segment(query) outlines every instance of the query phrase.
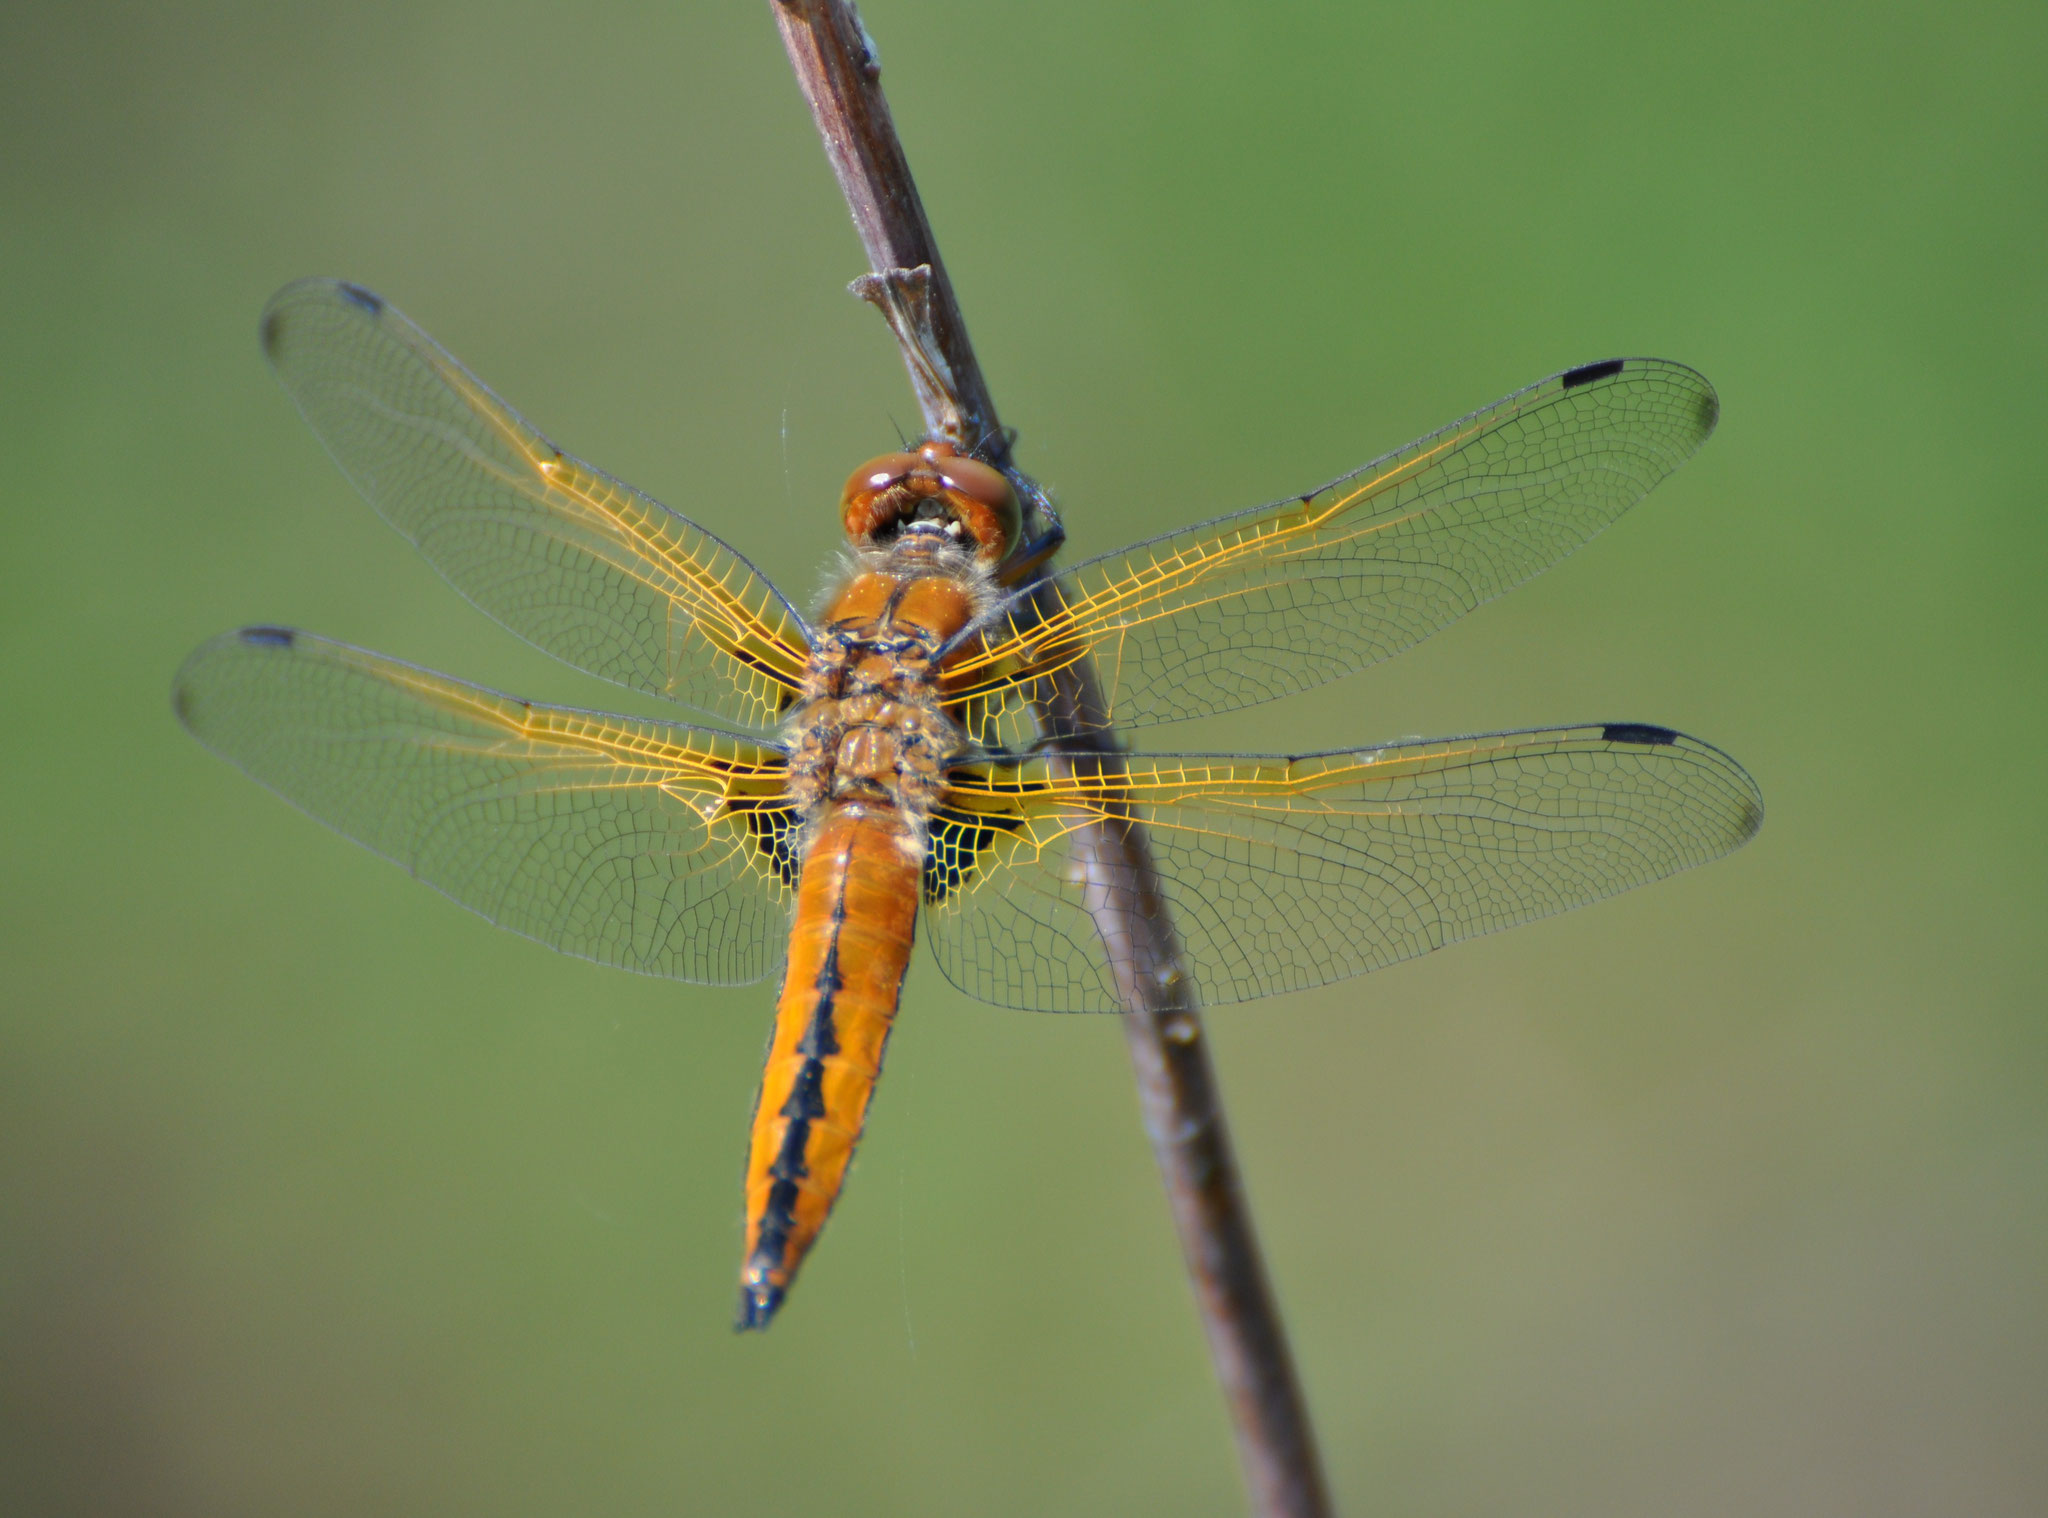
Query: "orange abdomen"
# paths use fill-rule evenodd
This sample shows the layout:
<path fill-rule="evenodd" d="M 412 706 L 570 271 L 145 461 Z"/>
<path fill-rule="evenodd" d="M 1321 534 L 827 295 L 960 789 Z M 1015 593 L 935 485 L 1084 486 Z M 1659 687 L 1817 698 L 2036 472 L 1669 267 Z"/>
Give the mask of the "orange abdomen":
<path fill-rule="evenodd" d="M 922 848 L 912 826 L 887 804 L 840 802 L 828 808 L 806 853 L 775 1026 L 755 1111 L 746 1178 L 746 1249 L 738 1327 L 765 1328 L 822 1227 L 842 1186 L 880 1069 L 912 945 L 922 869 Z"/>

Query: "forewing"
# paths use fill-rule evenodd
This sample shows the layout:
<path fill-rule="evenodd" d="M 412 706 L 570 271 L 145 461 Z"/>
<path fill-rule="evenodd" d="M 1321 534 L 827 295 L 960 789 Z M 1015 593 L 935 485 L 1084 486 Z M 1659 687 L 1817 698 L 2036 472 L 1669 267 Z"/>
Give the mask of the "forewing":
<path fill-rule="evenodd" d="M 1724 855 L 1752 837 L 1762 820 L 1761 796 L 1738 763 L 1712 746 L 1656 726 L 1611 724 L 1446 739 L 1311 756 L 1108 756 L 1124 776 L 1063 773 L 1049 758 L 961 769 L 933 828 L 933 867 L 926 872 L 927 938 L 946 975 L 964 991 L 996 1004 L 1052 1011 L 1121 1011 L 1114 978 L 1082 894 L 1084 874 L 1070 848 L 1080 828 L 1141 822 L 1202 1003 L 1227 1003 L 1322 985 L 1474 936 L 1567 910 Z M 1101 877 L 1096 886 L 1132 904 L 1131 883 Z"/>
<path fill-rule="evenodd" d="M 264 345 L 287 391 L 353 483 L 472 603 L 539 647 L 591 673 L 756 727 L 772 726 L 800 682 L 808 642 L 802 617 L 746 560 L 706 531 L 648 496 L 561 451 L 394 307 L 357 285 L 307 279 L 274 296 L 261 319 Z"/>
<path fill-rule="evenodd" d="M 408 870 L 491 921 L 570 953 L 641 972 L 706 983 L 744 983 L 764 976 L 779 959 L 796 865 L 795 816 L 783 802 L 784 756 L 767 744 L 707 730 L 527 703 L 350 646 L 283 629 L 257 627 L 217 638 L 194 652 L 177 677 L 173 699 L 181 720 L 202 742 L 310 814 Z"/>
<path fill-rule="evenodd" d="M 1715 426 L 1718 401 L 1706 379 L 1685 366 L 1650 358 L 1586 365 L 1538 383 L 1308 495 L 1214 520 L 1081 564 L 1051 585 L 1056 610 L 1041 622 L 1018 610 L 1004 614 L 951 673 L 948 697 L 979 717 L 974 737 L 991 746 L 1016 746 L 1020 713 L 1046 696 L 1047 674 L 1092 654 L 1119 729 L 1225 711 L 1315 687 L 1398 653 L 1479 605 L 1564 558 L 1625 511 L 1694 452 Z"/>

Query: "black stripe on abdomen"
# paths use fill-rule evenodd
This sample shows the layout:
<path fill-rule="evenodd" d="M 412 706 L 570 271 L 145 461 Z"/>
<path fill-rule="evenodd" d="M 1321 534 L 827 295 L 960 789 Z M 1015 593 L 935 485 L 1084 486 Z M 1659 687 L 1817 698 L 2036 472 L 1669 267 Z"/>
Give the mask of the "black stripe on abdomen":
<path fill-rule="evenodd" d="M 812 1123 L 826 1114 L 823 1087 L 825 1059 L 839 1051 L 835 1022 L 836 997 L 844 984 L 839 968 L 839 949 L 846 908 L 845 864 L 843 860 L 826 951 L 813 985 L 815 996 L 811 1019 L 799 1047 L 805 1058 L 780 1113 L 788 1122 L 769 1174 L 774 1177 L 764 1208 L 754 1250 L 748 1262 L 749 1271 L 769 1272 L 785 1265 L 801 1182 L 808 1175 L 806 1156 Z M 782 1301 L 784 1290 L 763 1280 L 759 1285 L 743 1287 L 737 1327 L 743 1330 L 765 1328 Z"/>

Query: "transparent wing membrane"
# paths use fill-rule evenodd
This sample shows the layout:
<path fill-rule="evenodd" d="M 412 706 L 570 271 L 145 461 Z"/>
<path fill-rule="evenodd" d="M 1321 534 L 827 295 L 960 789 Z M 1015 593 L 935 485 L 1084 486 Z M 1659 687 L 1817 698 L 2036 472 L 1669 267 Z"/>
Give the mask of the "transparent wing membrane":
<path fill-rule="evenodd" d="M 961 769 L 933 829 L 934 865 L 926 874 L 926 937 L 946 976 L 968 994 L 1003 1005 L 1051 1011 L 1120 1011 L 1115 984 L 1070 849 L 1080 828 L 1142 822 L 1203 1003 L 1226 1003 L 1326 984 L 1473 936 L 1568 910 L 1724 855 L 1749 839 L 1762 821 L 1761 797 L 1742 768 L 1714 747 L 1659 727 L 1612 724 L 1447 739 L 1312 756 L 1111 756 L 1123 775 L 1066 774 L 1049 758 Z"/>
<path fill-rule="evenodd" d="M 1230 710 L 1315 687 L 1398 653 L 1481 604 L 1564 558 L 1624 512 L 1693 453 L 1714 428 L 1718 404 L 1709 382 L 1687 367 L 1660 360 L 1630 359 L 1585 366 L 1544 380 L 1307 496 L 1216 519 L 1077 566 L 1054 582 L 1060 609 L 1043 622 L 1004 617 L 953 671 L 947 693 L 975 723 L 974 738 L 992 747 L 1018 748 L 1047 673 L 1092 654 L 1119 729 Z"/>
<path fill-rule="evenodd" d="M 751 727 L 772 726 L 801 679 L 807 645 L 803 619 L 741 556 L 680 514 L 558 449 L 397 310 L 362 288 L 327 279 L 289 285 L 265 308 L 263 342 L 284 386 L 352 482 L 470 601 L 517 633 L 573 665 L 630 687 L 682 701 Z"/>
<path fill-rule="evenodd" d="M 1624 723 L 1502 733 L 1304 756 L 1030 754 L 1033 712 L 1060 670 L 1092 657 L 1119 729 L 1220 712 L 1312 688 L 1392 655 L 1576 550 L 1686 460 L 1716 424 L 1714 390 L 1690 368 L 1629 358 L 1554 375 L 1313 493 L 1208 522 L 1085 563 L 1047 583 L 1049 616 L 1004 609 L 969 635 L 941 681 L 942 698 L 981 749 L 949 769 L 921 884 L 927 941 L 949 980 L 984 1001 L 1050 1011 L 1120 1011 L 1123 1001 L 1090 902 L 1170 913 L 1203 1002 L 1223 1003 L 1309 988 L 1614 894 L 1730 852 L 1757 831 L 1763 807 L 1750 777 L 1720 750 L 1662 727 Z M 770 739 L 524 702 L 345 645 L 278 628 L 252 628 L 203 645 L 178 674 L 175 709 L 196 736 L 264 784 L 493 921 L 567 952 L 652 974 L 714 984 L 759 980 L 780 962 L 804 847 L 782 747 Z M 677 513 L 560 451 L 400 313 L 353 284 L 307 280 L 279 292 L 263 315 L 263 342 L 286 388 L 354 484 L 474 604 L 543 648 L 592 673 L 759 728 L 773 727 L 800 693 L 811 646 L 803 617 L 737 553 Z M 1143 825 L 1164 899 L 1146 904 L 1088 837 Z"/>
<path fill-rule="evenodd" d="M 795 818 L 783 802 L 784 755 L 765 743 L 701 729 L 527 703 L 339 643 L 281 629 L 258 628 L 219 637 L 195 651 L 178 675 L 173 697 L 179 717 L 202 742 L 315 817 L 390 859 L 495 923 L 567 952 L 645 973 L 720 985 L 760 979 L 780 960 L 796 863 Z"/>

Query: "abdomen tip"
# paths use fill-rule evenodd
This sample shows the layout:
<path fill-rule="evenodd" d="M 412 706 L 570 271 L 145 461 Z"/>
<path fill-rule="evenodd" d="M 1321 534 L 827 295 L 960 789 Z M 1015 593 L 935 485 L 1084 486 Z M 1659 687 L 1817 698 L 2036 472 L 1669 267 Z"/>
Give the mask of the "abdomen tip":
<path fill-rule="evenodd" d="M 766 1330 L 781 1304 L 784 1294 L 781 1289 L 770 1286 L 742 1286 L 734 1330 L 741 1332 Z"/>

